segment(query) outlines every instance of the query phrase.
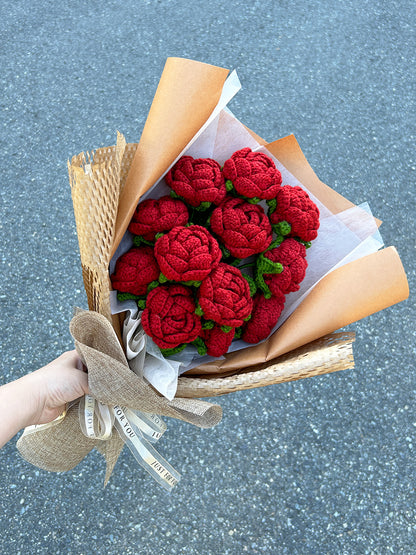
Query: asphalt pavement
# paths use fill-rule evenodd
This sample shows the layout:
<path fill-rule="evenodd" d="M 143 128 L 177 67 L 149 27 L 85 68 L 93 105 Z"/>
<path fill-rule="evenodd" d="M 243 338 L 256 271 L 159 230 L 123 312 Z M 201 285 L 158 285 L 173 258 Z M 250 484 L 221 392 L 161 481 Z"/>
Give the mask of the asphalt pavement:
<path fill-rule="evenodd" d="M 70 472 L 55 475 L 27 464 L 16 450 L 16 437 L 0 451 L 0 554 L 184 554 L 191 555 L 416 553 L 416 404 L 416 323 L 413 292 L 416 284 L 415 28 L 416 4 L 408 0 L 288 1 L 197 1 L 141 0 L 73 2 L 17 0 L 0 6 L 0 70 L 1 92 L 0 149 L 0 207 L 1 281 L 0 292 L 1 382 L 12 380 L 47 363 L 72 345 L 68 325 L 74 306 L 86 307 L 66 163 L 76 153 L 114 144 L 119 129 L 130 143 L 138 141 L 167 56 L 181 56 L 237 70 L 243 88 L 229 105 L 237 117 L 269 142 L 293 132 L 315 172 L 323 181 L 357 204 L 368 201 L 374 214 L 384 221 L 381 230 L 386 245 L 397 247 L 410 283 L 410 299 L 347 327 L 356 332 L 355 369 L 220 397 L 224 418 L 216 428 L 203 431 L 172 419 L 160 450 L 183 475 L 174 493 L 167 495 L 135 462 L 127 448 L 123 451 L 107 488 L 103 489 L 104 459 L 95 451 Z"/>

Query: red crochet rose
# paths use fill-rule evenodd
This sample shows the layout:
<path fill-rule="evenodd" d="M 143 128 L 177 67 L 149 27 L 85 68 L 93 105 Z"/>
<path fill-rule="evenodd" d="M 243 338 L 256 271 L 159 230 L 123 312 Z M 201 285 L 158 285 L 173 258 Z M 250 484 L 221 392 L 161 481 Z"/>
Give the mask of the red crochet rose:
<path fill-rule="evenodd" d="M 157 240 L 155 246 L 155 255 L 164 276 L 169 280 L 182 282 L 195 281 L 200 281 L 206 277 L 219 263 L 222 255 L 218 243 L 208 230 L 201 226 L 194 225 L 187 227 L 176 227 Z"/>
<path fill-rule="evenodd" d="M 249 203 L 243 199 L 237 198 L 226 198 L 224 202 L 213 211 L 210 220 L 210 225 L 213 231 L 221 240 L 232 256 L 242 259 L 263 251 L 270 245 L 272 238 L 272 230 L 270 222 L 263 209 L 260 205 L 254 205 Z"/>
<path fill-rule="evenodd" d="M 249 321 L 245 324 L 242 336 L 243 340 L 249 343 L 257 343 L 267 338 L 276 324 L 284 307 L 285 297 L 282 293 L 267 300 L 261 293 L 257 293 L 253 299 L 253 308 L 252 315 Z"/>
<path fill-rule="evenodd" d="M 282 182 L 281 174 L 270 157 L 260 152 L 252 152 L 250 148 L 244 148 L 234 153 L 224 164 L 223 173 L 226 180 L 231 182 L 238 194 L 247 198 L 259 200 L 275 198 L 277 194 Z"/>
<path fill-rule="evenodd" d="M 264 274 L 264 281 L 269 288 L 272 295 L 277 295 L 280 293 L 287 294 L 299 290 L 299 285 L 303 280 L 305 276 L 307 266 L 306 255 L 306 249 L 303 244 L 291 238 L 286 238 L 280 246 L 267 252 L 262 255 L 275 262 L 280 262 L 283 266 L 283 272 L 276 274 Z"/>
<path fill-rule="evenodd" d="M 225 182 L 222 174 L 220 165 L 214 160 L 209 158 L 195 159 L 190 156 L 183 156 L 165 176 L 165 180 L 175 193 L 181 197 L 192 206 L 197 207 L 208 207 L 210 203 L 219 204 L 224 198 L 226 194 Z"/>
<path fill-rule="evenodd" d="M 317 231 L 319 227 L 319 211 L 317 207 L 306 192 L 301 187 L 285 185 L 281 187 L 276 196 L 277 207 L 270 215 L 270 220 L 272 224 L 278 224 L 285 221 L 291 225 L 290 236 L 295 236 L 306 242 L 314 240 L 317 236 Z"/>
<path fill-rule="evenodd" d="M 247 280 L 242 276 L 241 271 L 237 268 L 221 262 L 202 282 L 198 292 L 198 300 L 204 316 L 208 320 L 212 320 L 221 326 L 237 327 L 241 326 L 245 319 L 249 318 L 252 308 L 252 300 L 250 296 L 250 290 Z"/>
<path fill-rule="evenodd" d="M 164 196 L 158 199 L 146 199 L 138 205 L 134 213 L 128 228 L 131 233 L 138 236 L 142 236 L 146 241 L 154 241 L 156 233 L 167 231 L 176 226 L 185 226 L 188 222 L 189 215 L 186 205 L 179 199 L 174 199 L 169 196 Z"/>
<path fill-rule="evenodd" d="M 114 274 L 110 275 L 113 288 L 118 291 L 140 296 L 146 294 L 148 285 L 152 282 L 157 280 L 160 274 L 160 270 L 151 247 L 145 246 L 140 247 L 134 247 L 119 257 L 116 263 Z"/>
<path fill-rule="evenodd" d="M 142 313 L 141 322 L 145 331 L 161 349 L 172 349 L 184 343 L 188 343 L 193 341 L 200 335 L 202 330 L 200 317 L 195 312 L 196 307 L 191 289 L 185 286 L 177 284 L 170 285 L 161 285 L 150 292 L 146 301 L 146 307 Z"/>
<path fill-rule="evenodd" d="M 229 332 L 224 332 L 219 325 L 215 325 L 212 329 L 207 329 L 202 331 L 201 338 L 205 344 L 207 351 L 207 355 L 215 357 L 219 357 L 225 354 L 228 350 L 231 344 L 234 337 L 235 331 L 234 327 Z"/>

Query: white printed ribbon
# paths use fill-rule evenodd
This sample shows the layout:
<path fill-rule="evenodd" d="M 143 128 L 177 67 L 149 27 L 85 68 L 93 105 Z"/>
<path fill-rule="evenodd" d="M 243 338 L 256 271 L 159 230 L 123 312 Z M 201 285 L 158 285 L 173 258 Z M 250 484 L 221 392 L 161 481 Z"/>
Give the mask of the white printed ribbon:
<path fill-rule="evenodd" d="M 169 492 L 178 483 L 181 477 L 179 473 L 162 457 L 150 443 L 151 439 L 154 442 L 158 440 L 166 429 L 166 425 L 155 415 L 149 415 L 149 420 L 153 425 L 149 425 L 150 431 L 154 428 L 150 435 L 143 430 L 149 426 L 143 418 L 144 413 L 138 413 L 139 411 L 132 411 L 116 405 L 113 409 L 115 417 L 115 427 L 139 464 L 164 488 Z M 153 419 L 154 417 L 158 418 L 161 424 L 160 427 Z"/>
<path fill-rule="evenodd" d="M 158 415 L 131 409 L 117 405 L 111 407 L 98 402 L 90 395 L 85 395 L 79 406 L 81 431 L 89 438 L 105 440 L 110 438 L 114 426 L 138 463 L 164 488 L 169 492 L 179 481 L 181 476 L 156 450 L 151 444 L 159 440 L 167 428 L 166 424 Z"/>
<path fill-rule="evenodd" d="M 112 430 L 114 422 L 114 416 L 109 406 L 103 404 L 97 401 L 90 395 L 86 395 L 79 401 L 80 426 L 82 431 L 85 436 L 94 439 L 106 440 L 110 438 L 112 434 Z"/>

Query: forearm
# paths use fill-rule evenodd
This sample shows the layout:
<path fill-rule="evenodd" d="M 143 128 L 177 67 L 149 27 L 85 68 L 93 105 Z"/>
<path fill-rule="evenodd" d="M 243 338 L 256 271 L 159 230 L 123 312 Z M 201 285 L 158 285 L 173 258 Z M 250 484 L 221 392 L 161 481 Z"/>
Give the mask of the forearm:
<path fill-rule="evenodd" d="M 0 386 L 0 448 L 6 443 L 23 428 L 33 423 L 34 413 L 35 409 L 33 399 L 36 393 L 31 375 L 27 375 L 13 382 Z"/>

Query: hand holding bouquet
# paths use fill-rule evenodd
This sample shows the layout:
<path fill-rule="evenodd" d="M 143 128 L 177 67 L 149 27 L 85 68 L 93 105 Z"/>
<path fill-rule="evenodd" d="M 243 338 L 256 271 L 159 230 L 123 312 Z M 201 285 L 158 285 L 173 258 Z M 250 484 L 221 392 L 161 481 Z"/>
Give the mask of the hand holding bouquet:
<path fill-rule="evenodd" d="M 353 367 L 350 333 L 333 334 L 335 330 L 408 297 L 407 281 L 395 248 L 383 248 L 377 229 L 380 222 L 373 217 L 367 205 L 357 207 L 321 182 L 311 169 L 293 135 L 268 144 L 240 123 L 225 106 L 239 89 L 238 78 L 226 70 L 188 60 L 168 59 L 139 144 L 127 144 L 119 133 L 117 145 L 72 158 L 69 168 L 84 282 L 90 311 L 75 315 L 70 327 L 78 351 L 88 369 L 90 397 L 70 407 L 65 418 L 56 425 L 26 431 L 17 447 L 28 461 L 47 470 L 64 471 L 74 467 L 95 447 L 106 456 L 108 480 L 123 444 L 127 444 L 139 462 L 169 490 L 179 477 L 148 443 L 159 439 L 165 428 L 159 417 L 165 415 L 207 428 L 221 421 L 221 407 L 194 399 Z M 172 380 L 172 388 L 166 388 L 166 381 Z"/>

